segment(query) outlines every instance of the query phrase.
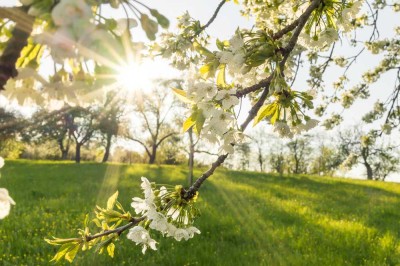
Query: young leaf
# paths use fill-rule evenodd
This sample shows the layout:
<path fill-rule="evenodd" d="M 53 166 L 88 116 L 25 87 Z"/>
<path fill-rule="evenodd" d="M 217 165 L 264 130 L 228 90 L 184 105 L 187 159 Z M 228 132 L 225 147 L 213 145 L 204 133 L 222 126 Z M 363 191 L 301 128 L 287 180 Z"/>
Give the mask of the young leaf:
<path fill-rule="evenodd" d="M 201 77 L 205 79 L 216 76 L 215 75 L 215 73 L 219 65 L 219 62 L 215 61 L 212 61 L 201 67 L 199 71 L 200 71 Z"/>
<path fill-rule="evenodd" d="M 276 110 L 272 117 L 270 121 L 270 122 L 273 126 L 277 120 L 278 119 L 280 114 L 280 110 L 279 105 L 276 109 Z"/>
<path fill-rule="evenodd" d="M 155 17 L 158 23 L 162 28 L 167 29 L 169 26 L 169 21 L 165 16 L 161 14 L 155 9 L 150 9 L 150 12 L 153 17 Z"/>
<path fill-rule="evenodd" d="M 185 132 L 190 129 L 194 124 L 195 126 L 197 115 L 197 114 L 195 111 L 183 124 L 183 131 Z"/>
<path fill-rule="evenodd" d="M 221 87 L 225 87 L 226 86 L 226 82 L 225 75 L 226 64 L 222 64 L 218 67 L 219 71 L 217 77 L 217 86 Z"/>
<path fill-rule="evenodd" d="M 147 37 L 151 40 L 155 40 L 156 36 L 155 35 L 158 31 L 158 24 L 154 21 L 147 16 L 149 15 L 143 14 L 142 14 L 140 18 L 142 28 L 146 33 Z"/>
<path fill-rule="evenodd" d="M 196 122 L 194 127 L 194 131 L 197 135 L 201 135 L 200 134 L 205 122 L 205 118 L 201 110 L 198 110 L 196 118 Z"/>
<path fill-rule="evenodd" d="M 215 57 L 215 55 L 209 50 L 200 45 L 198 42 L 194 42 L 193 45 L 194 49 L 202 55 L 206 56 L 209 59 L 211 59 Z"/>
<path fill-rule="evenodd" d="M 118 191 L 117 191 L 110 197 L 109 198 L 107 202 L 107 208 L 108 210 L 112 210 L 115 204 L 118 197 Z"/>
<path fill-rule="evenodd" d="M 187 98 L 187 93 L 183 90 L 176 88 L 172 88 L 173 91 L 180 100 L 186 103 L 190 103 L 192 104 L 195 103 L 191 100 Z"/>
<path fill-rule="evenodd" d="M 77 254 L 79 250 L 79 248 L 82 246 L 79 244 L 77 244 L 69 250 L 65 255 L 65 259 L 71 263 L 72 263 L 72 262 Z"/>
<path fill-rule="evenodd" d="M 115 247 L 114 243 L 110 243 L 107 247 L 107 251 L 109 255 L 109 256 L 113 258 L 114 257 L 114 253 Z"/>
<path fill-rule="evenodd" d="M 277 105 L 276 103 L 272 103 L 272 104 L 262 106 L 258 112 L 254 120 L 253 126 L 257 125 L 260 121 L 266 117 L 271 116 L 276 110 Z"/>

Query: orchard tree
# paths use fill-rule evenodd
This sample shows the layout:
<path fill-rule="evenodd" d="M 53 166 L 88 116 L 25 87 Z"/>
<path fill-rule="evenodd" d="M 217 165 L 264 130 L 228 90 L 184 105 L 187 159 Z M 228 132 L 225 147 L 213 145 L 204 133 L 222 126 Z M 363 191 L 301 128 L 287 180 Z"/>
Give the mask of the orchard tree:
<path fill-rule="evenodd" d="M 384 180 L 389 174 L 397 171 L 399 163 L 400 163 L 398 151 L 398 146 L 389 143 L 385 143 L 377 139 L 377 135 L 372 133 L 366 135 L 358 126 L 352 129 L 340 132 L 339 135 L 341 154 L 345 155 L 342 165 L 345 169 L 350 169 L 355 165 L 359 163 L 363 165 L 365 168 L 367 179 L 372 180 Z"/>
<path fill-rule="evenodd" d="M 95 132 L 98 127 L 98 113 L 97 113 L 90 109 L 77 107 L 68 111 L 72 121 L 72 136 L 75 141 L 75 162 L 80 164 L 81 158 L 81 147 L 88 142 L 93 136 Z"/>
<path fill-rule="evenodd" d="M 289 150 L 288 157 L 289 155 L 288 161 L 287 159 L 289 165 L 288 166 L 291 173 L 298 174 L 302 174 L 307 173 L 308 164 L 310 160 L 310 156 L 311 150 L 310 143 L 309 145 L 310 140 L 308 136 L 303 136 L 305 137 L 297 137 L 293 140 L 288 143 L 287 142 L 288 152 Z"/>
<path fill-rule="evenodd" d="M 25 121 L 21 118 L 20 118 L 16 112 L 10 111 L 0 107 L 0 151 L 4 150 L 6 148 L 8 141 L 13 140 L 17 137 L 18 133 L 23 129 L 26 121 Z"/>
<path fill-rule="evenodd" d="M 97 130 L 101 137 L 101 142 L 104 147 L 104 155 L 101 162 L 107 162 L 109 158 L 113 138 L 115 138 L 120 134 L 120 125 L 122 122 L 122 118 L 124 115 L 124 106 L 125 101 L 115 95 L 115 93 L 110 92 L 103 106 L 97 108 L 98 116 Z"/>
<path fill-rule="evenodd" d="M 315 149 L 312 155 L 312 160 L 310 164 L 310 172 L 314 174 L 323 175 L 327 175 L 332 176 L 339 167 L 341 163 L 341 157 L 343 157 L 339 154 L 339 150 L 336 147 L 324 144 L 321 144 Z"/>
<path fill-rule="evenodd" d="M 158 149 L 163 142 L 169 138 L 177 134 L 177 133 L 171 124 L 171 113 L 174 107 L 174 101 L 170 99 L 168 101 L 168 91 L 164 89 L 157 89 L 148 94 L 144 94 L 136 100 L 134 109 L 137 114 L 138 118 L 134 123 L 134 128 L 141 127 L 141 130 L 135 130 L 125 137 L 141 145 L 145 150 L 148 156 L 148 164 L 155 164 Z"/>
<path fill-rule="evenodd" d="M 69 151 L 71 146 L 72 141 L 72 134 L 74 129 L 73 122 L 73 118 L 70 112 L 70 107 L 69 107 L 49 112 L 45 110 L 39 110 L 34 113 L 27 128 L 22 132 L 24 141 L 27 141 L 37 143 L 43 143 L 47 141 L 56 141 L 58 145 L 60 152 L 60 156 L 61 160 L 66 160 Z"/>
<path fill-rule="evenodd" d="M 157 249 L 156 242 L 150 235 L 150 231 L 157 231 L 178 241 L 186 240 L 201 232 L 193 225 L 198 213 L 196 203 L 200 188 L 243 139 L 245 131 L 250 124 L 269 123 L 281 137 L 292 137 L 315 127 L 319 123 L 310 112 L 317 98 L 323 102 L 316 109 L 317 115 L 332 114 L 322 124 L 330 128 L 340 123 L 342 117 L 340 112 L 332 113 L 328 106 L 340 102 L 344 108 L 349 108 L 357 99 L 369 98 L 371 85 L 387 74 L 399 73 L 399 27 L 386 39 L 379 39 L 379 21 L 385 12 L 398 12 L 400 8 L 398 1 L 322 0 L 298 1 L 293 0 L 237 1 L 220 1 L 209 20 L 202 23 L 186 13 L 179 17 L 176 31 L 162 32 L 157 40 L 158 25 L 166 29 L 170 22 L 156 10 L 139 1 L 104 0 L 100 1 L 66 0 L 22 0 L 22 6 L 0 8 L 0 15 L 3 25 L 0 32 L 6 45 L 1 45 L 0 68 L 0 88 L 6 90 L 1 93 L 22 103 L 32 102 L 44 106 L 54 106 L 52 99 L 62 100 L 77 105 L 87 105 L 89 100 L 102 101 L 103 89 L 112 90 L 111 77 L 122 73 L 134 52 L 167 58 L 175 68 L 188 72 L 182 89 L 175 88 L 174 93 L 187 104 L 190 113 L 183 124 L 184 131 L 191 128 L 200 137 L 219 147 L 220 156 L 189 188 L 160 186 L 143 177 L 141 185 L 145 198 L 134 197 L 132 205 L 135 215 L 124 209 L 117 200 L 118 192 L 110 197 L 105 208 L 97 207 L 95 219 L 85 219 L 84 226 L 75 238 L 47 240 L 51 244 L 62 246 L 53 260 L 58 261 L 63 258 L 72 261 L 78 252 L 94 248 L 113 256 L 116 242 L 123 232 L 128 231 L 127 237 L 142 247 L 143 254 L 147 249 Z M 376 120 L 372 127 L 384 134 L 398 129 L 400 115 L 398 101 L 400 87 L 398 74 L 393 78 L 394 84 L 387 98 L 380 101 L 368 116 L 368 120 Z M 254 26 L 249 29 L 238 28 L 227 41 L 206 34 L 223 7 L 241 3 L 243 15 L 254 19 Z M 363 74 L 359 84 L 349 85 L 349 74 L 355 65 L 355 61 L 367 52 L 378 55 L 379 64 Z M 140 51 L 140 46 L 131 41 L 130 28 L 140 24 L 149 39 L 155 40 L 150 46 L 150 51 Z M 36 71 L 44 58 L 50 55 L 55 65 L 51 78 L 43 78 Z M 126 11 L 126 19 L 120 21 L 104 16 L 102 7 L 109 4 L 113 8 Z M 326 75 L 336 69 L 333 64 L 343 69 L 343 73 L 333 85 L 337 88 L 332 92 L 324 82 Z M 244 98 L 250 99 L 251 107 L 246 117 L 238 121 L 239 107 Z M 347 39 L 354 47 L 354 55 L 343 56 L 337 48 Z M 299 73 L 309 69 L 308 88 L 295 81 L 308 79 Z M 160 142 L 157 137 L 151 149 Z M 88 224 L 93 221 L 96 232 Z M 152 102 L 147 101 L 146 106 L 150 107 Z"/>

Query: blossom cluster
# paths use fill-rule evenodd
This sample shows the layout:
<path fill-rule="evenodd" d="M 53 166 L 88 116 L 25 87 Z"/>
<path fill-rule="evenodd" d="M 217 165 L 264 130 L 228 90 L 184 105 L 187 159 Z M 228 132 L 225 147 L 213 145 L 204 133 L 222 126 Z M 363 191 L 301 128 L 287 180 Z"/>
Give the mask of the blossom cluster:
<path fill-rule="evenodd" d="M 67 58 L 76 58 L 79 54 L 89 58 L 95 58 L 101 62 L 100 55 L 104 56 L 105 52 L 109 53 L 111 48 L 116 49 L 120 44 L 115 40 L 109 32 L 97 26 L 94 22 L 94 16 L 91 7 L 85 1 L 77 0 L 62 0 L 51 10 L 51 17 L 56 29 L 54 33 L 43 33 L 35 35 L 34 38 L 37 42 L 47 45 L 51 48 L 51 55 L 56 62 L 61 63 Z"/>
<path fill-rule="evenodd" d="M 149 233 L 149 228 L 160 232 L 164 236 L 171 237 L 178 241 L 191 239 L 196 234 L 200 234 L 200 231 L 195 227 L 191 225 L 196 214 L 197 213 L 193 213 L 193 208 L 191 200 L 187 201 L 181 198 L 182 188 L 181 186 L 174 187 L 174 190 L 168 190 L 165 186 L 161 186 L 158 190 L 147 178 L 142 177 L 141 187 L 144 194 L 144 199 L 136 197 L 133 198 L 131 206 L 135 209 L 136 214 L 145 216 L 147 220 L 144 226 L 138 225 L 130 229 L 127 237 L 138 245 L 141 245 L 143 254 L 149 248 L 156 250 L 156 241 L 152 239 Z"/>
<path fill-rule="evenodd" d="M 0 219 L 4 219 L 7 215 L 8 217 L 11 207 L 11 205 L 15 205 L 15 203 L 13 199 L 9 196 L 8 190 L 4 188 L 0 188 Z M 0 155 L 0 168 L 1 168 L 5 165 L 4 160 Z"/>
<path fill-rule="evenodd" d="M 354 153 L 350 153 L 348 157 L 342 162 L 341 167 L 341 168 L 346 169 L 351 169 L 352 166 L 356 164 L 358 159 L 358 155 Z"/>
<path fill-rule="evenodd" d="M 165 32 L 160 35 L 160 40 L 152 45 L 151 50 L 154 55 L 160 53 L 164 58 L 168 58 L 173 66 L 180 70 L 186 70 L 190 65 L 199 63 L 200 58 L 196 52 L 195 53 L 194 43 L 198 42 L 202 45 L 207 45 L 207 36 L 200 34 L 201 30 L 200 22 L 193 19 L 187 11 L 177 18 L 177 22 L 178 32 Z M 193 41 L 195 37 L 197 41 Z"/>
<path fill-rule="evenodd" d="M 239 102 L 235 88 L 220 89 L 213 83 L 201 81 L 202 82 L 194 82 L 190 84 L 187 92 L 188 98 L 194 102 L 204 120 L 204 124 L 199 135 L 206 139 L 211 143 L 220 145 L 220 152 L 229 153 L 233 153 L 234 151 L 232 144 L 239 143 L 243 137 L 236 129 L 236 121 L 233 109 Z"/>

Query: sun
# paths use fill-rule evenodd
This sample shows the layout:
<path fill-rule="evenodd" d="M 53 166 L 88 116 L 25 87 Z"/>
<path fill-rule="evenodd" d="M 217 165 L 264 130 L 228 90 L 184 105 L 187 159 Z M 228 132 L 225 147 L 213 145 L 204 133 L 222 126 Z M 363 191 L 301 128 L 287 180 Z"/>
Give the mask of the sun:
<path fill-rule="evenodd" d="M 120 67 L 117 70 L 116 82 L 118 87 L 128 92 L 143 91 L 147 89 L 150 89 L 153 84 L 155 77 L 152 75 L 151 70 L 148 65 L 144 63 L 140 64 L 132 61 L 127 64 Z"/>

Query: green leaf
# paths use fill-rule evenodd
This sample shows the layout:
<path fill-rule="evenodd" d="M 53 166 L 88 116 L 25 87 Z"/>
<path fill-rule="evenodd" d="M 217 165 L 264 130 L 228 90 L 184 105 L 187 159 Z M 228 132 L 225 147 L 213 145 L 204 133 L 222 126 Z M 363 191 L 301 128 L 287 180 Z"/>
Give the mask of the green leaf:
<path fill-rule="evenodd" d="M 114 253 L 115 247 L 114 243 L 110 243 L 107 247 L 107 251 L 109 256 L 113 258 L 114 257 Z"/>
<path fill-rule="evenodd" d="M 69 250 L 70 250 L 77 244 L 75 243 L 67 243 L 63 245 L 62 245 L 54 257 L 50 261 L 50 262 L 53 261 L 57 262 L 65 256 Z"/>
<path fill-rule="evenodd" d="M 194 132 L 198 135 L 200 135 L 202 129 L 204 125 L 206 119 L 203 114 L 201 110 L 198 110 L 196 118 L 196 122 L 194 128 Z"/>
<path fill-rule="evenodd" d="M 190 103 L 192 104 L 195 103 L 191 100 L 187 98 L 187 94 L 186 91 L 176 88 L 172 88 L 172 90 L 178 98 L 179 99 L 184 102 L 186 103 Z"/>
<path fill-rule="evenodd" d="M 99 219 L 95 218 L 92 220 L 93 224 L 94 222 L 96 226 L 100 228 L 102 227 L 101 223 L 100 223 Z"/>
<path fill-rule="evenodd" d="M 225 76 L 226 64 L 222 64 L 218 67 L 219 71 L 217 77 L 217 86 L 221 87 L 225 87 L 226 85 L 226 80 Z"/>
<path fill-rule="evenodd" d="M 89 214 L 86 214 L 84 222 L 84 227 L 87 227 L 89 222 Z"/>
<path fill-rule="evenodd" d="M 280 110 L 279 105 L 277 109 L 275 112 L 272 117 L 270 121 L 270 122 L 273 126 L 277 120 L 278 119 L 280 114 Z"/>
<path fill-rule="evenodd" d="M 262 106 L 258 112 L 254 120 L 253 126 L 257 125 L 260 121 L 266 117 L 268 117 L 270 116 L 276 111 L 277 105 L 276 103 L 272 103 L 272 104 Z"/>
<path fill-rule="evenodd" d="M 170 23 L 168 19 L 163 15 L 159 13 L 156 9 L 150 9 L 150 12 L 153 17 L 155 17 L 158 23 L 162 28 L 167 29 L 169 27 Z"/>
<path fill-rule="evenodd" d="M 209 59 L 215 58 L 215 55 L 209 50 L 200 45 L 198 42 L 194 42 L 193 45 L 194 49 L 202 55 L 206 56 Z"/>
<path fill-rule="evenodd" d="M 194 112 L 183 124 L 183 131 L 185 132 L 191 128 L 192 126 L 196 124 L 197 114 L 197 112 Z"/>
<path fill-rule="evenodd" d="M 79 244 L 77 244 L 69 250 L 65 255 L 65 259 L 71 263 L 72 263 L 72 262 L 77 254 L 81 245 Z"/>
<path fill-rule="evenodd" d="M 156 36 L 155 36 L 158 31 L 158 26 L 157 22 L 154 21 L 147 16 L 149 15 L 143 14 L 142 14 L 140 18 L 141 25 L 143 29 L 146 33 L 146 36 L 151 40 L 155 40 Z"/>
<path fill-rule="evenodd" d="M 218 38 L 216 41 L 217 48 L 222 51 L 225 47 L 229 45 L 229 42 L 225 41 L 220 41 Z"/>
<path fill-rule="evenodd" d="M 215 75 L 215 73 L 219 65 L 219 62 L 215 61 L 212 61 L 201 67 L 199 71 L 200 71 L 201 77 L 205 79 L 216 76 Z"/>
<path fill-rule="evenodd" d="M 107 202 L 107 208 L 108 210 L 112 210 L 113 209 L 115 204 L 118 197 L 118 191 L 117 191 L 110 197 L 109 198 Z"/>

